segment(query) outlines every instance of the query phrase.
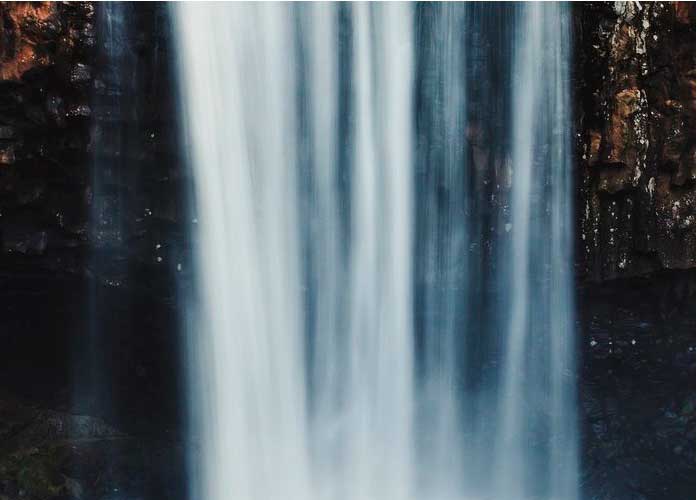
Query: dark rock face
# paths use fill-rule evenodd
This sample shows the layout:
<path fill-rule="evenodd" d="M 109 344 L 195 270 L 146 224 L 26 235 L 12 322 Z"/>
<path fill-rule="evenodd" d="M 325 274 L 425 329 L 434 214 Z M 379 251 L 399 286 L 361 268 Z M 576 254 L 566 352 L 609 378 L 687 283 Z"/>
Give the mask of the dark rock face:
<path fill-rule="evenodd" d="M 4 28 L 0 33 L 0 196 L 2 264 L 22 255 L 37 262 L 36 257 L 41 256 L 43 266 L 61 272 L 75 272 L 86 240 L 85 206 L 89 163 L 89 86 L 84 79 L 75 81 L 72 76 L 76 68 L 87 68 L 95 41 L 92 22 L 93 10 L 92 4 L 82 3 L 68 4 L 19 2 L 0 5 L 0 16 Z"/>
<path fill-rule="evenodd" d="M 694 491 L 695 456 L 695 276 L 693 271 L 673 271 L 654 275 L 650 279 L 636 278 L 586 286 L 580 292 L 580 350 L 582 357 L 579 382 L 583 455 L 582 479 L 588 499 L 652 499 L 690 498 Z"/>
<path fill-rule="evenodd" d="M 32 500 L 106 498 L 184 498 L 184 480 L 181 474 L 184 457 L 183 448 L 175 443 L 125 435 L 98 418 L 29 407 L 7 397 L 0 397 L 0 498 L 7 500 L 28 499 Z"/>
<path fill-rule="evenodd" d="M 183 205 L 179 205 L 182 179 L 172 107 L 174 88 L 170 77 L 169 26 L 164 5 L 126 4 L 129 31 L 121 43 L 119 64 L 129 63 L 127 79 L 118 77 L 116 62 L 108 56 L 103 6 L 89 3 L 20 3 L 0 3 L 0 216 L 0 390 L 22 399 L 0 396 L 0 422 L 15 422 L 5 435 L 0 428 L 0 498 L 180 498 L 186 492 L 179 434 L 180 424 L 178 327 L 175 278 L 189 273 L 183 254 Z M 96 385 L 86 364 L 87 352 L 96 348 L 106 379 Z M 104 245 L 114 226 L 108 218 L 111 208 L 119 208 L 118 245 Z M 115 435 L 86 435 L 81 422 L 100 422 Z M 42 437 L 24 431 L 49 425 L 55 421 L 63 434 L 49 433 Z M 99 400 L 75 397 L 80 390 L 99 386 Z M 104 167 L 105 181 L 95 191 L 94 166 Z M 110 306 L 98 312 L 99 322 L 91 322 L 90 312 L 96 302 Z"/>
<path fill-rule="evenodd" d="M 657 3 L 618 2 L 614 3 L 586 3 L 576 7 L 576 43 L 578 159 L 580 184 L 578 207 L 580 221 L 578 251 L 582 276 L 596 281 L 639 275 L 663 269 L 683 269 L 695 266 L 695 7 L 693 3 L 671 2 Z"/>
<path fill-rule="evenodd" d="M 169 27 L 165 6 L 124 4 L 129 29 L 120 40 L 109 40 L 111 29 L 103 15 L 105 6 L 82 3 L 19 2 L 0 4 L 0 129 L 0 265 L 0 287 L 4 308 L 0 325 L 0 340 L 6 348 L 0 354 L 4 373 L 12 378 L 12 367 L 27 373 L 20 360 L 40 358 L 49 371 L 62 362 L 36 352 L 41 345 L 51 345 L 60 359 L 75 362 L 70 353 L 88 339 L 90 327 L 85 318 L 93 294 L 114 306 L 102 326 L 115 364 L 122 367 L 125 386 L 137 383 L 152 350 L 169 358 L 166 367 L 171 372 L 176 361 L 176 277 L 189 271 L 182 251 L 184 204 L 179 204 L 182 178 L 177 145 L 177 128 L 172 109 L 175 88 L 170 79 L 171 54 L 167 52 Z M 75 375 L 69 367 L 46 379 L 54 394 L 51 403 L 62 399 L 56 393 L 68 394 Z M 104 244 L 112 236 L 115 216 L 120 220 L 117 246 Z M 97 191 L 93 174 L 98 169 L 104 175 Z M 162 367 L 151 367 L 145 371 L 157 374 Z M 117 43 L 119 58 L 109 53 Z M 156 375 L 164 385 L 169 375 Z M 128 72 L 127 78 L 121 76 L 120 65 Z M 137 333 L 146 328 L 150 329 L 147 336 Z M 26 389 L 38 392 L 29 382 Z"/>

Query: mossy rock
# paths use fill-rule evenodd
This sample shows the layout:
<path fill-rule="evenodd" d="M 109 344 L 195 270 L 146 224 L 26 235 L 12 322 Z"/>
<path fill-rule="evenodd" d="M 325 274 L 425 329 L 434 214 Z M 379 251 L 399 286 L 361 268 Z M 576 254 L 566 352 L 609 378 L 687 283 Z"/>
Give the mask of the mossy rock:
<path fill-rule="evenodd" d="M 28 497 L 44 500 L 61 495 L 65 489 L 65 478 L 59 471 L 61 463 L 60 454 L 55 446 L 45 448 L 32 448 L 28 450 L 22 450 L 8 456 L 0 462 L 0 476 L 15 481 L 19 489 L 25 492 Z"/>

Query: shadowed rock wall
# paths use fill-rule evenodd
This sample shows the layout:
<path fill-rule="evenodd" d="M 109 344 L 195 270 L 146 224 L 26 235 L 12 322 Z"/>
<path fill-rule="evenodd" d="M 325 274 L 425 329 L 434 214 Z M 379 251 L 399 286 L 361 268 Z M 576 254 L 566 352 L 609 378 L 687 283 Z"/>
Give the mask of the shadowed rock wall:
<path fill-rule="evenodd" d="M 164 5 L 124 3 L 129 30 L 123 39 L 109 40 L 110 20 L 100 16 L 100 6 L 85 2 L 0 3 L 0 276 L 0 385 L 55 407 L 68 409 L 74 389 L 87 381 L 77 379 L 75 351 L 91 336 L 88 313 L 96 285 L 106 315 L 99 324 L 101 349 L 108 354 L 111 396 L 118 404 L 102 416 L 132 428 L 161 427 L 163 417 L 170 424 L 176 419 L 177 341 L 176 276 L 190 272 L 182 255 L 184 205 L 179 203 L 182 183 L 176 122 L 173 118 L 174 87 L 170 78 L 169 25 Z M 120 218 L 117 250 L 104 250 L 105 233 L 111 234 L 114 216 Z M 92 172 L 96 167 L 104 171 L 99 193 L 94 192 Z M 107 55 L 111 43 L 119 44 L 119 58 L 115 61 Z M 157 415 L 158 423 L 129 418 L 134 415 Z M 118 213 L 93 207 L 116 207 L 112 200 L 122 200 Z M 125 79 L 115 64 L 128 65 Z M 94 253 L 103 252 L 96 267 Z"/>

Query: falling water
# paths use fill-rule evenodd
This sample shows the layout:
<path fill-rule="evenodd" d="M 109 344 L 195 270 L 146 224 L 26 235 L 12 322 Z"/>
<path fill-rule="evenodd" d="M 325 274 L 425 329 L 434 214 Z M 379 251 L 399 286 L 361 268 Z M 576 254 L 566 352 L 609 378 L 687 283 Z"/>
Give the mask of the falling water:
<path fill-rule="evenodd" d="M 512 109 L 511 128 L 513 177 L 511 199 L 511 240 L 502 253 L 508 263 L 505 274 L 500 279 L 508 288 L 505 302 L 508 306 L 501 394 L 498 408 L 499 430 L 497 434 L 496 459 L 500 474 L 497 489 L 499 497 L 511 497 L 524 492 L 553 498 L 576 499 L 574 420 L 573 348 L 571 294 L 571 167 L 568 119 L 569 115 L 568 16 L 564 5 L 532 3 L 519 9 L 514 38 Z"/>
<path fill-rule="evenodd" d="M 560 4 L 323 4 L 179 4 L 174 7 L 182 80 L 183 110 L 194 180 L 194 220 L 198 283 L 195 327 L 189 327 L 190 402 L 197 453 L 194 463 L 193 496 L 206 499 L 366 500 L 576 498 L 571 273 L 571 228 L 568 70 L 568 7 Z"/>
<path fill-rule="evenodd" d="M 420 441 L 419 468 L 425 496 L 450 499 L 461 491 L 463 474 L 462 437 L 463 410 L 459 404 L 458 389 L 462 348 L 460 326 L 466 319 L 468 265 L 467 252 L 471 229 L 466 207 L 469 191 L 466 183 L 467 163 L 464 144 L 466 117 L 468 111 L 466 69 L 468 62 L 464 28 L 470 9 L 461 3 L 422 6 L 417 13 L 421 21 L 419 69 L 421 83 L 416 92 L 419 105 L 419 135 L 421 142 L 417 148 L 417 211 L 414 216 L 417 232 L 415 264 L 418 287 L 415 310 L 421 314 L 420 336 L 421 370 L 417 411 Z"/>
<path fill-rule="evenodd" d="M 182 56 L 186 73 L 187 109 L 192 142 L 199 234 L 202 304 L 199 369 L 195 392 L 200 394 L 203 459 L 200 485 L 202 498 L 304 498 L 310 487 L 303 346 L 303 291 L 300 266 L 298 176 L 295 88 L 296 84 L 293 27 L 289 5 L 210 5 L 180 4 L 178 11 Z"/>

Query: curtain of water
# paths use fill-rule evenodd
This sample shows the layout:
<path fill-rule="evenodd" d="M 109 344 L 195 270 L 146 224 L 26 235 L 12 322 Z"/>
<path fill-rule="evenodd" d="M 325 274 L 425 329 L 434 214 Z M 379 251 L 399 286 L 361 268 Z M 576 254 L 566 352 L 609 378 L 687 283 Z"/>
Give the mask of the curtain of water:
<path fill-rule="evenodd" d="M 298 233 L 298 203 L 296 190 L 297 154 L 293 25 L 290 5 L 211 4 L 201 5 L 182 3 L 177 8 L 180 44 L 186 75 L 184 83 L 195 174 L 202 309 L 198 358 L 199 370 L 194 390 L 199 397 L 202 458 L 201 496 L 209 499 L 307 498 L 309 487 L 303 349 L 303 290 L 301 281 Z"/>
<path fill-rule="evenodd" d="M 199 290 L 199 318 L 189 346 L 193 354 L 190 390 L 200 457 L 194 496 L 207 499 L 396 500 L 475 498 L 575 499 L 575 461 L 569 181 L 568 16 L 564 5 L 380 4 L 180 4 L 175 5 L 184 105 L 195 185 Z"/>
<path fill-rule="evenodd" d="M 562 4 L 529 3 L 517 8 L 513 48 L 513 75 L 511 137 L 512 184 L 510 210 L 511 238 L 503 247 L 502 258 L 508 261 L 499 284 L 509 287 L 504 302 L 507 306 L 501 389 L 498 407 L 499 426 L 496 442 L 496 466 L 500 476 L 495 482 L 499 498 L 542 495 L 548 498 L 575 499 L 576 495 L 575 395 L 573 373 L 573 315 L 571 292 L 571 236 L 573 227 L 571 209 L 571 168 L 569 118 L 569 23 L 567 7 Z"/>
<path fill-rule="evenodd" d="M 466 179 L 469 163 L 465 156 L 467 71 L 468 59 L 464 27 L 470 14 L 469 7 L 461 3 L 422 6 L 418 13 L 421 30 L 419 41 L 422 50 L 419 60 L 420 81 L 417 90 L 419 121 L 417 212 L 416 268 L 419 291 L 415 305 L 421 316 L 419 323 L 421 380 L 419 391 L 418 421 L 420 441 L 419 467 L 426 492 L 431 496 L 450 497 L 462 490 L 463 468 L 463 454 L 452 450 L 462 450 L 463 413 L 459 403 L 460 376 L 462 365 L 462 340 L 459 328 L 467 322 L 468 251 L 471 229 L 470 219 L 465 215 L 469 194 Z"/>

